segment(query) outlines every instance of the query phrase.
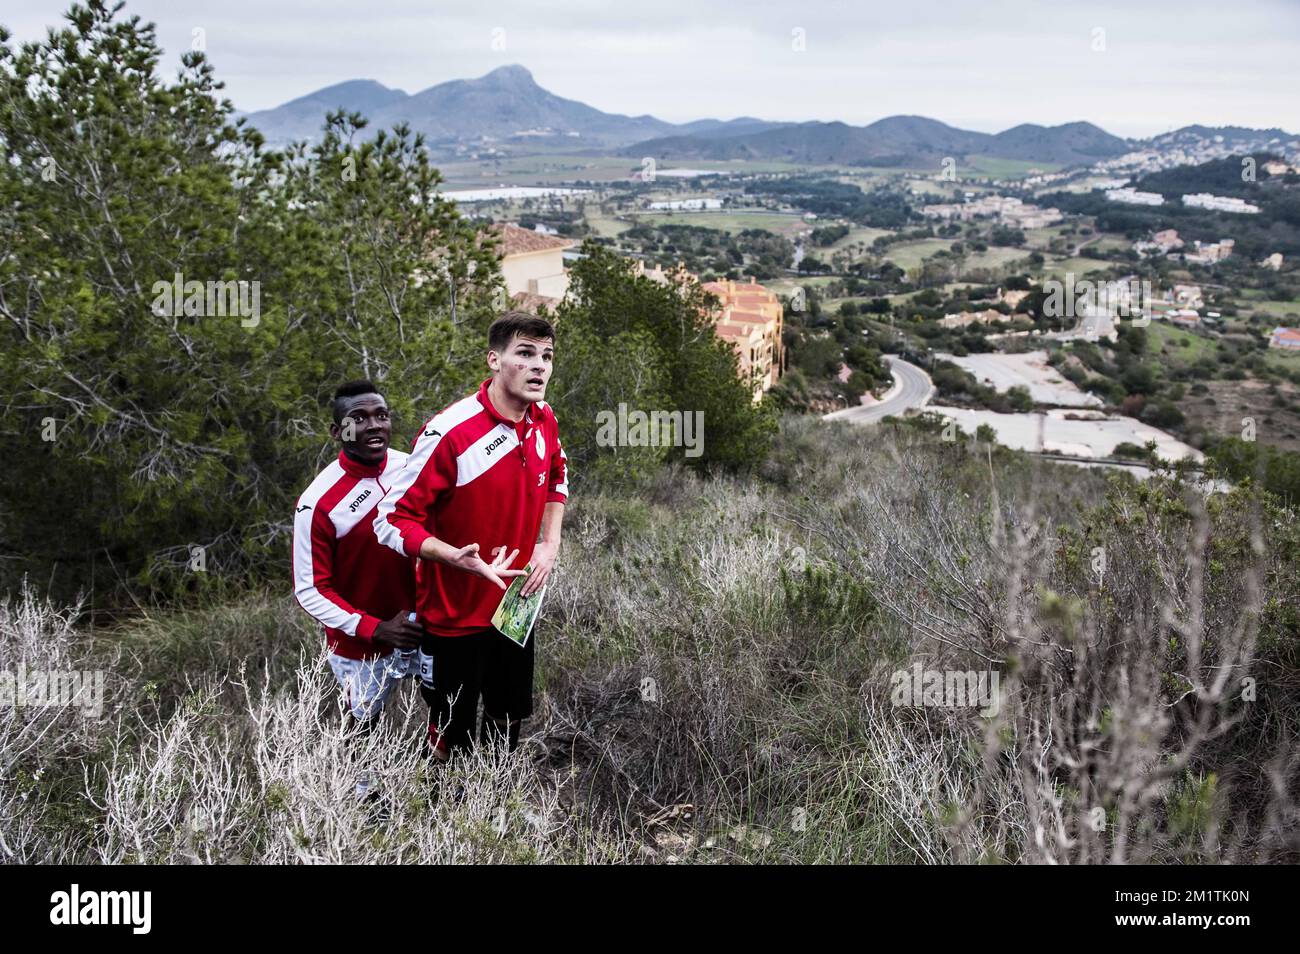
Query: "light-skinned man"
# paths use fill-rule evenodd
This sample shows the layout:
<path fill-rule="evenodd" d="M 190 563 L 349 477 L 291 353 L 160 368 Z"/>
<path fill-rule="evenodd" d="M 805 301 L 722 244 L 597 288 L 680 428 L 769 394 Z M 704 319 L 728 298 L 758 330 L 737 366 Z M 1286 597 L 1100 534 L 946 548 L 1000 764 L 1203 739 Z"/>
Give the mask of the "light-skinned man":
<path fill-rule="evenodd" d="M 535 635 L 522 647 L 491 627 L 491 618 L 511 580 L 532 564 L 523 592 L 528 596 L 545 585 L 557 560 L 567 488 L 567 460 L 561 446 L 555 415 L 544 399 L 553 364 L 555 335 L 548 321 L 523 312 L 509 312 L 492 323 L 486 360 L 492 376 L 474 393 L 454 403 L 429 420 L 415 441 L 410 457 L 377 510 L 374 529 L 379 540 L 404 555 L 421 559 L 417 583 L 418 617 L 426 633 L 421 646 L 422 692 L 430 706 L 429 747 L 439 759 L 468 746 L 475 737 L 477 706 L 481 696 L 485 715 L 478 739 L 517 748 L 522 720 L 531 715 Z"/>

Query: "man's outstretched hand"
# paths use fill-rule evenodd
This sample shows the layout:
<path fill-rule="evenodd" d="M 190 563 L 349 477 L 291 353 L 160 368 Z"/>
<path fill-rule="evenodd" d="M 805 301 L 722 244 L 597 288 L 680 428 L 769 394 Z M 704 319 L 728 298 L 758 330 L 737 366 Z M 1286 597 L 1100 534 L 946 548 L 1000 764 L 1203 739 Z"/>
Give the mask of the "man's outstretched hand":
<path fill-rule="evenodd" d="M 482 577 L 493 582 L 504 591 L 509 588 L 503 577 L 515 577 L 523 575 L 525 571 L 521 569 L 507 569 L 518 555 L 518 549 L 508 553 L 504 547 L 498 549 L 496 558 L 489 564 L 479 556 L 479 544 L 474 543 L 465 547 L 454 550 L 445 557 L 445 562 L 449 565 Z"/>
<path fill-rule="evenodd" d="M 373 634 L 373 640 L 377 643 L 403 650 L 418 648 L 420 644 L 424 631 L 420 623 L 409 621 L 410 611 L 403 610 L 388 621 L 380 622 L 376 627 Z"/>

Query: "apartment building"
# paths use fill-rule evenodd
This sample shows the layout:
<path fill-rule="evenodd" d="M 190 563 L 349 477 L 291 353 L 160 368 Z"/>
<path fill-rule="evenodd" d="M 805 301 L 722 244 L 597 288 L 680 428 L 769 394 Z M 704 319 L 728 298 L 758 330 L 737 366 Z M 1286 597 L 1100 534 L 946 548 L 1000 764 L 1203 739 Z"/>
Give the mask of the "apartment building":
<path fill-rule="evenodd" d="M 783 370 L 782 334 L 783 328 L 783 308 L 778 297 L 758 283 L 751 281 L 720 280 L 703 284 L 703 289 L 717 297 L 720 303 L 715 328 L 718 337 L 732 344 L 739 356 L 739 374 L 754 385 L 753 398 L 756 403 L 765 392 L 777 383 Z"/>
<path fill-rule="evenodd" d="M 1018 198 L 995 195 L 989 195 L 968 202 L 927 205 L 921 211 L 927 217 L 948 220 L 968 221 L 980 216 L 991 216 L 1006 224 L 1025 229 L 1041 228 L 1062 221 L 1063 215 L 1057 208 L 1042 208 L 1027 204 Z"/>
<path fill-rule="evenodd" d="M 730 343 L 737 352 L 739 376 L 754 383 L 753 399 L 756 403 L 778 381 L 784 369 L 782 345 L 783 307 L 776 295 L 754 281 L 720 280 L 701 284 L 702 289 L 719 298 L 720 306 L 715 315 L 715 332 L 719 338 Z M 698 279 L 680 263 L 668 268 L 637 261 L 633 267 L 634 274 L 660 284 L 679 287 Z"/>
<path fill-rule="evenodd" d="M 1216 243 L 1203 243 L 1199 241 L 1194 241 L 1194 250 L 1184 253 L 1184 261 L 1197 264 L 1212 264 L 1232 256 L 1235 245 L 1235 241 L 1231 239 L 1224 239 Z"/>
<path fill-rule="evenodd" d="M 1160 206 L 1164 204 L 1164 197 L 1159 193 L 1139 191 L 1130 187 L 1107 190 L 1105 194 L 1107 200 L 1126 204 Z"/>
<path fill-rule="evenodd" d="M 1260 208 L 1239 198 L 1218 196 L 1207 193 L 1182 195 L 1182 201 L 1185 206 L 1201 208 L 1217 211 L 1239 214 L 1254 214 L 1260 212 Z"/>

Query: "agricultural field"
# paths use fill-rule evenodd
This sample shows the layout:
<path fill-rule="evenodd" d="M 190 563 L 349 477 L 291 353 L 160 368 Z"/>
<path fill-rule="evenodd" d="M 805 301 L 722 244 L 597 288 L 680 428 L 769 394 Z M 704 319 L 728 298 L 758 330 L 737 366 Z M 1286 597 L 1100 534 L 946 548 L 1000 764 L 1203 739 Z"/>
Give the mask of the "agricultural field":
<path fill-rule="evenodd" d="M 598 236 L 606 238 L 615 238 L 631 227 L 633 223 L 625 218 L 621 218 L 604 212 L 588 210 L 585 217 L 587 223 Z"/>
<path fill-rule="evenodd" d="M 1253 313 L 1257 315 L 1265 315 L 1279 320 L 1291 319 L 1293 323 L 1300 321 L 1300 302 L 1292 301 L 1249 300 L 1239 303 L 1240 310 L 1245 313 Z"/>
<path fill-rule="evenodd" d="M 1276 369 L 1292 373 L 1300 372 L 1300 352 L 1293 350 L 1289 351 L 1276 348 L 1269 348 L 1265 353 L 1264 358 L 1267 364 Z"/>
<path fill-rule="evenodd" d="M 810 249 L 820 256 L 826 257 L 845 250 L 850 246 L 857 244 L 862 244 L 868 246 L 878 238 L 892 234 L 891 230 L 859 226 L 851 226 L 849 234 L 828 247 Z"/>
<path fill-rule="evenodd" d="M 1147 332 L 1150 343 L 1149 350 L 1162 356 L 1161 364 L 1184 366 L 1193 364 L 1203 357 L 1214 358 L 1218 348 L 1216 339 L 1204 333 L 1176 327 L 1163 320 L 1153 320 L 1147 327 Z"/>
<path fill-rule="evenodd" d="M 998 269 L 1013 261 L 1025 258 L 1028 253 L 1022 249 L 1006 247 L 990 247 L 982 252 L 968 252 L 965 264 L 965 269 L 979 268 Z"/>
<path fill-rule="evenodd" d="M 639 169 L 639 163 L 627 157 L 557 155 L 512 156 L 487 159 L 445 162 L 439 166 L 444 178 L 444 189 L 479 188 L 498 185 L 512 186 L 527 185 L 558 185 L 580 180 L 611 183 L 626 179 Z"/>
<path fill-rule="evenodd" d="M 714 229 L 734 235 L 749 229 L 764 229 L 792 240 L 802 233 L 810 231 L 813 226 L 798 214 L 763 211 L 750 212 L 732 211 L 706 212 L 638 212 L 628 211 L 628 215 L 635 218 L 637 222 L 656 226 L 667 225 L 686 225 Z"/>
<path fill-rule="evenodd" d="M 1026 248 L 1043 251 L 1049 248 L 1053 240 L 1060 238 L 1071 239 L 1075 237 L 1063 235 L 1065 229 L 1071 227 L 1063 224 L 1056 224 L 1045 228 L 1029 229 L 1023 230 L 1026 240 Z"/>
<path fill-rule="evenodd" d="M 1036 172 L 1056 172 L 1062 167 L 1058 164 L 1026 161 L 984 156 L 971 156 L 966 166 L 958 166 L 958 175 L 968 174 L 972 171 L 977 174 L 1003 180 L 1016 180 L 1024 178 Z"/>
<path fill-rule="evenodd" d="M 964 191 L 975 191 L 970 187 L 961 183 L 956 183 L 934 178 L 908 179 L 907 184 L 909 191 L 927 203 L 938 203 L 952 201 Z"/>
<path fill-rule="evenodd" d="M 953 240 L 947 239 L 926 239 L 920 241 L 901 243 L 890 247 L 883 253 L 883 257 L 901 268 L 906 269 L 918 267 L 928 258 L 939 251 L 950 249 Z"/>
<path fill-rule="evenodd" d="M 1049 259 L 1042 265 L 1038 267 L 1037 272 L 1040 278 L 1053 277 L 1063 278 L 1068 273 L 1072 274 L 1077 277 L 1083 276 L 1093 271 L 1106 271 L 1114 267 L 1114 263 L 1099 259 L 1084 257 Z"/>

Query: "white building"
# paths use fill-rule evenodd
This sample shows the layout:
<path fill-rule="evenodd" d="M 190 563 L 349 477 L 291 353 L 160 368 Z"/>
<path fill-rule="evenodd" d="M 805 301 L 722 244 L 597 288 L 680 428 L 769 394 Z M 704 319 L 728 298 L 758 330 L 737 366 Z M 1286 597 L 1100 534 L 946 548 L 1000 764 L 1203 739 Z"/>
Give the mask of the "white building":
<path fill-rule="evenodd" d="M 1182 196 L 1182 201 L 1185 206 L 1203 208 L 1216 211 L 1241 214 L 1252 214 L 1260 212 L 1260 207 L 1247 203 L 1240 198 L 1218 196 L 1207 193 L 1187 194 Z"/>
<path fill-rule="evenodd" d="M 1164 205 L 1164 197 L 1158 193 L 1138 191 L 1132 188 L 1109 189 L 1105 193 L 1108 200 L 1128 204 L 1154 206 Z"/>

